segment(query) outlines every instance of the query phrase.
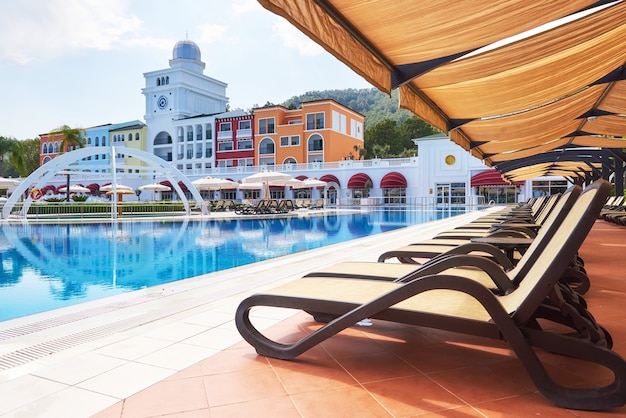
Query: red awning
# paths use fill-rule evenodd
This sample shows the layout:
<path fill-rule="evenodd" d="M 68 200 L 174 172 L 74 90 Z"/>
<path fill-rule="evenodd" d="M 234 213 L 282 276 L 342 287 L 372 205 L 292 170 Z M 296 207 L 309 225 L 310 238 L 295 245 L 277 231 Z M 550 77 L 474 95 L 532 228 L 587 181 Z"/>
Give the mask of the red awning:
<path fill-rule="evenodd" d="M 367 174 L 363 173 L 357 173 L 351 177 L 348 183 L 348 188 L 365 188 L 365 183 L 369 181 L 371 186 L 372 184 L 373 186 L 371 179 Z"/>
<path fill-rule="evenodd" d="M 319 178 L 322 181 L 324 181 L 328 183 L 333 182 L 337 184 L 338 185 L 340 185 L 340 183 L 337 177 L 333 175 L 329 174 L 325 175 L 324 175 Z"/>
<path fill-rule="evenodd" d="M 385 175 L 382 179 L 380 184 L 380 188 L 407 188 L 407 183 L 406 178 L 401 174 L 397 172 L 390 172 Z"/>
<path fill-rule="evenodd" d="M 505 181 L 502 177 L 500 172 L 496 170 L 487 170 L 472 176 L 471 181 L 471 187 L 488 186 L 512 186 L 510 185 L 520 186 L 524 184 L 523 182 L 519 182 L 509 183 Z"/>
<path fill-rule="evenodd" d="M 298 175 L 300 176 L 296 176 L 295 179 L 302 181 L 308 178 L 306 177 L 308 176 L 302 175 Z"/>

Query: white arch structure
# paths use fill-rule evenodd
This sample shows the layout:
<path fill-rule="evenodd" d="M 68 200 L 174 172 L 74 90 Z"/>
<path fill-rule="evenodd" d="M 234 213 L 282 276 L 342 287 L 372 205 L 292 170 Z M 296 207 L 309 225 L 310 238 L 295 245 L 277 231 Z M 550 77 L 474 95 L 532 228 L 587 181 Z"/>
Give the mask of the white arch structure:
<path fill-rule="evenodd" d="M 2 208 L 1 219 L 8 219 L 14 206 L 23 196 L 27 196 L 18 217 L 25 218 L 33 199 L 28 192 L 34 188 L 40 189 L 61 171 L 78 172 L 72 164 L 92 155 L 101 155 L 105 149 L 109 148 L 109 154 L 111 182 L 115 186 L 117 184 L 116 153 L 114 145 L 109 147 L 94 147 L 80 148 L 63 154 L 51 160 L 30 174 L 14 191 Z M 200 193 L 185 175 L 166 161 L 147 152 L 130 148 L 123 148 L 122 152 L 126 155 L 134 157 L 148 164 L 146 168 L 165 177 L 171 184 L 180 197 L 188 216 L 191 212 L 188 200 L 177 181 L 182 181 L 187 187 L 196 201 L 201 207 L 202 214 L 207 215 L 209 211 Z M 117 199 L 112 199 L 112 217 L 117 218 Z M 85 171 L 92 167 L 85 166 Z"/>

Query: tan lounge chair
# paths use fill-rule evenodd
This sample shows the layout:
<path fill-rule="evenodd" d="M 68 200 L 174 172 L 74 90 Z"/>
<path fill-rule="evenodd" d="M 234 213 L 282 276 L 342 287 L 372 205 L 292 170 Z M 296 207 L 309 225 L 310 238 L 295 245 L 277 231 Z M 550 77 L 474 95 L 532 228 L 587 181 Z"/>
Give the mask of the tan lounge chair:
<path fill-rule="evenodd" d="M 606 199 L 610 186 L 607 182 L 599 181 L 585 189 L 552 237 L 544 236 L 550 242 L 528 265 L 526 277 L 504 295 L 498 295 L 477 281 L 452 274 L 421 274 L 398 281 L 325 277 L 306 277 L 260 294 L 253 295 L 241 302 L 236 313 L 236 325 L 243 338 L 253 346 L 259 354 L 284 359 L 292 359 L 341 331 L 366 318 L 385 320 L 447 330 L 506 341 L 518 357 L 541 393 L 556 405 L 567 408 L 595 410 L 623 406 L 626 402 L 626 362 L 611 349 L 612 339 L 585 309 L 584 303 L 578 304 L 571 298 L 559 296 L 567 293 L 567 288 L 559 284 L 558 278 L 565 266 L 575 253 L 591 228 Z M 268 306 L 299 309 L 313 314 L 315 318 L 328 323 L 293 343 L 284 344 L 271 340 L 254 327 L 249 318 L 250 311 L 256 306 Z M 534 349 L 540 349 L 577 358 L 604 366 L 614 372 L 614 380 L 608 384 L 590 388 L 561 386 L 551 378 Z M 561 334 L 542 328 L 537 320 L 542 316 L 573 328 L 573 333 Z"/>

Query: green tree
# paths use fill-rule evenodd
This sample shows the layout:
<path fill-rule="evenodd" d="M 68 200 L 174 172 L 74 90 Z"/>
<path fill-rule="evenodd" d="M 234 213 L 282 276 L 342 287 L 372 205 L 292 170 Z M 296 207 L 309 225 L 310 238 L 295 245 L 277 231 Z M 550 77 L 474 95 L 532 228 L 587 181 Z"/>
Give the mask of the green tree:
<path fill-rule="evenodd" d="M 26 177 L 29 175 L 39 167 L 40 145 L 39 139 L 30 139 L 22 141 L 17 141 L 16 150 L 12 152 L 9 158 L 9 163 L 21 177 Z"/>
<path fill-rule="evenodd" d="M 365 154 L 365 159 L 380 158 L 385 158 L 395 153 L 401 151 L 397 145 L 399 141 L 399 129 L 395 121 L 389 119 L 385 119 L 374 126 L 365 132 L 365 138 L 364 142 Z M 388 149 L 388 155 L 380 155 L 379 153 L 383 148 Z"/>
<path fill-rule="evenodd" d="M 62 134 L 63 138 L 60 145 L 60 153 L 84 147 L 85 143 L 84 134 L 85 136 L 85 130 L 80 128 L 72 128 L 66 125 L 63 125 L 56 130 L 50 133 L 53 134 Z"/>
<path fill-rule="evenodd" d="M 5 175 L 5 160 L 8 160 L 13 152 L 15 152 L 17 145 L 17 140 L 12 138 L 7 138 L 0 135 L 0 175 Z"/>

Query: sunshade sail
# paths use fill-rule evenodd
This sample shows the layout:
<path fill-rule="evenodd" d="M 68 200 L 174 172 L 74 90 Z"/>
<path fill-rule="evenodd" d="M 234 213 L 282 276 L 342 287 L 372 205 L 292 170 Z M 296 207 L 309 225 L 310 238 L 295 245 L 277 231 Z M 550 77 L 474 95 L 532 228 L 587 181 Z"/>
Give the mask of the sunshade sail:
<path fill-rule="evenodd" d="M 268 10 L 284 17 L 300 30 L 379 89 L 388 93 L 396 87 L 400 90 L 400 105 L 449 135 L 452 140 L 489 165 L 573 145 L 621 146 L 619 137 L 626 136 L 626 93 L 624 65 L 626 61 L 626 4 L 622 2 L 562 0 L 455 1 L 437 0 L 258 0 Z"/>

